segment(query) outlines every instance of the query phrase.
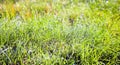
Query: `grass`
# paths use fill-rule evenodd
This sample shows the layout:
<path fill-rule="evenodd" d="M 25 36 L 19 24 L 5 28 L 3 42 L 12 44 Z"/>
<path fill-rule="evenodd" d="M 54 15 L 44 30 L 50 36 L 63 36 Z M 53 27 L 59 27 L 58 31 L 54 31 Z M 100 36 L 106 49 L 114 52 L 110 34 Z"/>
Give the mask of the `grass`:
<path fill-rule="evenodd" d="M 113 1 L 113 0 L 106 1 L 102 0 L 98 0 L 94 1 L 90 0 L 91 1 L 85 0 L 64 0 L 66 1 L 58 0 L 44 0 L 46 1 L 38 0 L 32 0 L 34 1 L 25 0 L 25 2 L 19 1 L 15 3 L 14 0 L 12 0 L 8 2 L 6 1 L 6 2 L 2 1 L 0 1 L 1 2 L 0 7 L 0 56 L 0 65 L 119 65 L 120 63 L 120 1 L 118 0 Z"/>

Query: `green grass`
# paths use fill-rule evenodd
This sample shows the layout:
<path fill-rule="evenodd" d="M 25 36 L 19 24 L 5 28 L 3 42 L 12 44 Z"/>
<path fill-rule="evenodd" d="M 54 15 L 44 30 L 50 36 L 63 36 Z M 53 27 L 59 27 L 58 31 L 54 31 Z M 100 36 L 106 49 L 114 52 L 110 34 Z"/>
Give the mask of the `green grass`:
<path fill-rule="evenodd" d="M 17 9 L 12 6 L 15 3 L 5 3 L 1 2 L 4 8 L 0 10 L 1 17 L 0 22 L 0 65 L 119 65 L 120 63 L 120 1 L 118 0 L 110 0 L 107 2 L 103 0 L 92 1 L 84 0 L 68 0 L 64 1 L 60 0 L 48 0 L 44 1 L 36 0 L 38 2 L 29 2 L 27 1 L 24 3 L 20 1 L 20 2 L 17 3 L 21 6 L 18 7 L 19 11 L 17 11 Z M 14 8 L 10 8 L 6 6 L 9 6 Z"/>

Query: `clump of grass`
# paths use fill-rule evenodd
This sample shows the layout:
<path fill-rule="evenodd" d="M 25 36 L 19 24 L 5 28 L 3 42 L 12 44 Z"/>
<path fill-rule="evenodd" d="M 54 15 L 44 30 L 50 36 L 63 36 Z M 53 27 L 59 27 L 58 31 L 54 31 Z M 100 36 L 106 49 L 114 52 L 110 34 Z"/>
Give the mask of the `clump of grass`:
<path fill-rule="evenodd" d="M 120 64 L 120 40 L 120 29 L 119 25 L 120 20 L 119 13 L 119 2 L 113 1 L 112 0 L 107 2 L 105 1 L 90 1 L 86 0 L 82 1 L 74 0 L 76 1 L 52 1 L 46 0 L 48 1 L 42 1 L 36 0 L 36 2 L 31 2 L 26 0 L 24 3 L 21 1 L 17 2 L 17 4 L 22 6 L 14 8 L 14 3 L 10 3 L 8 4 L 2 3 L 3 9 L 0 10 L 0 12 L 2 16 L 0 20 L 0 64 L 3 65 L 12 65 L 16 64 L 21 65 L 30 65 L 32 64 L 37 65 L 41 64 L 46 65 L 94 65 L 92 64 L 99 65 L 104 65 L 102 64 L 109 65 Z M 7 8 L 7 6 L 13 7 L 13 8 Z M 19 13 L 17 16 L 17 12 Z M 68 22 L 70 22 L 71 26 Z M 42 4 L 37 4 L 40 3 Z"/>

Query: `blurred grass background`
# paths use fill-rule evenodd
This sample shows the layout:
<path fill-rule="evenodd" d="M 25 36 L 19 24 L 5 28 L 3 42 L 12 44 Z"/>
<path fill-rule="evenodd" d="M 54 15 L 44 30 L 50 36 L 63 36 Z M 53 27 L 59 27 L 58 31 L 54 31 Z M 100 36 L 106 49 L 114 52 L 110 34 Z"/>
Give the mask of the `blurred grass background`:
<path fill-rule="evenodd" d="M 0 0 L 0 65 L 119 65 L 120 63 L 120 0 Z"/>

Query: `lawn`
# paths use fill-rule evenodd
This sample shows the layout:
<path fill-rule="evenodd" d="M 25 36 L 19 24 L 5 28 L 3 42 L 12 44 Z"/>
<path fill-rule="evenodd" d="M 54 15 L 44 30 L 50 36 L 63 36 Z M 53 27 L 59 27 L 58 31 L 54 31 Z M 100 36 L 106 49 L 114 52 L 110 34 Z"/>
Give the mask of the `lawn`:
<path fill-rule="evenodd" d="M 120 0 L 0 0 L 0 65 L 120 65 Z"/>

